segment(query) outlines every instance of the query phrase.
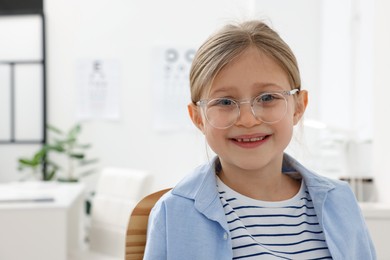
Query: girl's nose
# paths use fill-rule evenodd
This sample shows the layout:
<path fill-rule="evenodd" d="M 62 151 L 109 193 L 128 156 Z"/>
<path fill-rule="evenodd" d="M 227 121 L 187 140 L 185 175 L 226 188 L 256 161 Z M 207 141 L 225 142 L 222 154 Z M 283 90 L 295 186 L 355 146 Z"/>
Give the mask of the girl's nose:
<path fill-rule="evenodd" d="M 244 102 L 240 104 L 240 114 L 237 120 L 236 125 L 239 126 L 243 126 L 248 128 L 261 124 L 261 121 L 257 119 L 253 112 L 251 105 L 249 102 Z"/>

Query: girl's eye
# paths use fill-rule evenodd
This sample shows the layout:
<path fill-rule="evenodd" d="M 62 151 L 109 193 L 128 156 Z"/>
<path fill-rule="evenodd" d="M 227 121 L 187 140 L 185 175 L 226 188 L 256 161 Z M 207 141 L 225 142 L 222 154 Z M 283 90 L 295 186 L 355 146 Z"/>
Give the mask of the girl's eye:
<path fill-rule="evenodd" d="M 279 99 L 279 95 L 277 94 L 263 94 L 259 96 L 255 99 L 256 103 L 269 103 L 278 99 Z"/>
<path fill-rule="evenodd" d="M 226 98 L 220 98 L 218 99 L 212 100 L 209 105 L 210 106 L 231 106 L 235 105 L 235 102 L 233 100 Z"/>

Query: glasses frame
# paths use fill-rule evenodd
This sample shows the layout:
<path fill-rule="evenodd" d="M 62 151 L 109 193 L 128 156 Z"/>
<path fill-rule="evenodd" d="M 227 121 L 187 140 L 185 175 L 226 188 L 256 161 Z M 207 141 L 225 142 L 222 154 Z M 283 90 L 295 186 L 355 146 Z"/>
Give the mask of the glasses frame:
<path fill-rule="evenodd" d="M 300 90 L 296 88 L 289 91 L 272 91 L 263 93 L 249 99 L 238 100 L 230 98 L 225 98 L 232 101 L 237 105 L 238 109 L 237 117 L 235 121 L 231 124 L 225 127 L 218 127 L 213 125 L 208 118 L 207 113 L 207 105 L 212 102 L 216 100 L 222 98 L 203 99 L 196 102 L 197 106 L 201 107 L 205 117 L 209 124 L 215 128 L 220 129 L 226 129 L 232 126 L 236 123 L 239 118 L 241 114 L 241 104 L 250 104 L 252 113 L 254 117 L 258 120 L 262 121 L 263 123 L 272 124 L 276 123 L 283 119 L 287 111 L 287 108 L 283 116 L 278 120 L 269 122 L 262 120 L 257 116 L 256 115 L 253 108 L 253 104 L 254 100 L 260 96 L 266 95 L 269 94 L 281 94 L 284 98 L 287 105 L 287 101 L 286 96 L 292 96 L 297 93 L 299 93 Z"/>

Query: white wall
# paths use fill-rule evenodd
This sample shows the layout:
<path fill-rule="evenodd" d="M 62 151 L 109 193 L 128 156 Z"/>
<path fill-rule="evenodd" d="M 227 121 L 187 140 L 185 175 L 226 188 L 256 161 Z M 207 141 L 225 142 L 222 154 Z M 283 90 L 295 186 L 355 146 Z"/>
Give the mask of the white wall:
<path fill-rule="evenodd" d="M 378 188 L 378 192 L 379 200 L 389 203 L 390 201 L 390 191 L 389 187 L 390 181 L 390 174 L 388 169 L 390 138 L 389 104 L 390 90 L 390 83 L 389 79 L 390 67 L 390 52 L 389 48 L 390 44 L 390 32 L 389 28 L 390 20 L 389 12 L 390 8 L 390 2 L 385 0 L 375 0 L 375 15 L 374 60 L 375 72 L 374 77 L 375 81 L 374 90 L 374 96 L 375 100 L 374 105 L 374 128 L 373 163 L 373 172 L 376 178 L 376 185 Z"/>

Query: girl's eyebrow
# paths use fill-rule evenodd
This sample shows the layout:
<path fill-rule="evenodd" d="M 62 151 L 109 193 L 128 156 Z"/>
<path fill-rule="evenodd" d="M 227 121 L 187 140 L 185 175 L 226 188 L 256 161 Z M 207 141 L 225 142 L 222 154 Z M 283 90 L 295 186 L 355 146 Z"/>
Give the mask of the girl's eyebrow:
<path fill-rule="evenodd" d="M 231 91 L 231 90 L 235 90 L 235 88 L 233 87 L 224 87 L 220 88 L 214 91 L 215 90 L 211 90 L 209 93 L 209 95 L 214 95 L 220 93 L 224 93 L 224 94 Z"/>
<path fill-rule="evenodd" d="M 264 87 L 265 91 L 269 91 L 268 88 L 276 88 L 274 87 L 278 88 L 277 91 L 282 90 L 284 90 L 283 86 L 281 86 L 275 83 L 263 83 L 259 84 L 255 84 L 255 87 L 258 89 L 263 89 Z"/>
<path fill-rule="evenodd" d="M 277 84 L 273 83 L 255 83 L 254 86 L 256 91 L 263 90 L 266 92 L 267 91 L 281 91 L 286 89 Z M 225 94 L 232 91 L 235 92 L 237 91 L 237 87 L 231 86 L 225 86 L 215 90 L 211 89 L 211 90 L 209 93 L 210 97 L 212 95 L 220 94 L 219 93 Z M 276 87 L 277 89 L 272 90 L 270 89 L 271 87 L 274 88 Z"/>

